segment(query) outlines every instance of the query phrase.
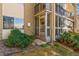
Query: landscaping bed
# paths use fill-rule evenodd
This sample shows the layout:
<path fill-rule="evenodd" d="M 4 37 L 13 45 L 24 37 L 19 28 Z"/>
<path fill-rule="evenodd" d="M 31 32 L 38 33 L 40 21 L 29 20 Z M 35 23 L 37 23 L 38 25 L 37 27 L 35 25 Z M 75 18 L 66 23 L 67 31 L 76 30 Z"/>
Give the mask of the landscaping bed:
<path fill-rule="evenodd" d="M 33 44 L 31 43 L 36 43 L 34 42 L 38 43 L 38 40 L 36 41 L 33 40 L 35 39 L 33 35 L 28 35 L 24 33 L 23 34 L 20 30 L 16 29 L 13 29 L 11 32 L 11 33 L 8 38 L 9 39 L 5 40 L 4 44 L 3 42 L 3 45 L 1 41 L 0 47 L 1 51 L 0 50 L 0 55 L 5 55 L 20 56 L 79 56 L 79 51 L 78 53 L 79 49 L 79 34 L 75 34 L 67 32 L 64 32 L 61 37 L 61 40 L 58 40 L 58 42 L 55 42 L 54 45 L 52 45 L 48 43 L 43 43 L 42 45 L 38 44 Z M 41 42 L 40 40 L 39 44 L 40 42 Z M 75 52 L 76 51 L 78 52 Z"/>
<path fill-rule="evenodd" d="M 79 51 L 79 33 L 66 32 L 65 32 L 60 36 L 62 37 L 58 40 L 57 41 L 62 44 L 74 50 L 75 51 Z"/>
<path fill-rule="evenodd" d="M 56 41 L 55 45 L 52 46 L 48 44 L 43 45 L 38 47 L 34 46 L 31 46 L 31 49 L 28 51 L 18 53 L 12 54 L 15 56 L 79 56 L 79 52 L 75 52 L 65 48 L 57 42 Z M 29 45 L 28 50 L 30 47 Z"/>
<path fill-rule="evenodd" d="M 77 52 L 73 51 L 70 47 L 69 49 L 68 47 L 63 45 L 59 43 L 56 43 L 54 47 L 53 45 L 53 50 L 60 54 L 62 56 L 79 56 L 79 52 Z"/>
<path fill-rule="evenodd" d="M 31 45 L 35 38 L 34 35 L 29 35 L 20 31 L 19 29 L 12 29 L 10 34 L 6 40 L 4 40 L 0 41 L 0 56 L 9 55 L 19 52 L 27 51 L 27 47 L 30 45 Z"/>

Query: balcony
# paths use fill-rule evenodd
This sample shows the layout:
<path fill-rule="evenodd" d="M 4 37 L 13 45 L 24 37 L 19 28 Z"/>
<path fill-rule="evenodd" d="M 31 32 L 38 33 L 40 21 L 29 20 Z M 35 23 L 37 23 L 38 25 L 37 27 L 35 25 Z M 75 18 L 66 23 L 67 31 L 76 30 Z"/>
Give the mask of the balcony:
<path fill-rule="evenodd" d="M 46 9 L 46 4 L 42 3 L 41 4 L 39 3 L 37 4 L 35 4 L 34 8 L 35 12 L 34 10 L 35 14 L 36 14 Z"/>

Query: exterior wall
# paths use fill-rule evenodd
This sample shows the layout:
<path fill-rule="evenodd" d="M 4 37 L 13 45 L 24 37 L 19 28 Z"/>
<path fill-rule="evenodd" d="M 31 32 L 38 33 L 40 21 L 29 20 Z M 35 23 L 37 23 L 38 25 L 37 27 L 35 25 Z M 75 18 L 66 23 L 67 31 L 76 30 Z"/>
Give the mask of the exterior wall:
<path fill-rule="evenodd" d="M 24 9 L 22 5 L 21 8 L 19 8 L 20 5 L 18 7 L 17 4 L 3 4 L 3 9 L 2 8 L 1 4 L 0 4 L 0 13 L 1 15 L 0 16 L 1 17 L 1 20 L 0 21 L 1 23 L 0 23 L 0 37 L 2 37 L 2 28 L 3 28 L 3 24 L 2 23 L 4 22 L 2 21 L 2 10 L 3 10 L 3 15 L 5 15 L 5 16 L 21 17 L 21 18 L 24 18 L 24 31 L 25 31 L 25 33 L 27 33 L 27 34 L 34 34 L 35 31 L 35 23 L 34 22 L 36 21 L 34 20 L 34 4 L 31 3 L 26 3 L 26 4 L 24 4 Z M 52 12 L 51 12 L 51 21 L 50 21 L 50 24 L 51 24 L 51 39 L 53 40 L 51 42 L 55 41 L 55 8 L 54 7 L 55 7 L 55 4 L 54 3 L 51 4 L 52 5 L 51 7 L 53 8 L 51 9 Z M 67 4 L 67 10 L 70 12 L 72 11 L 72 5 L 71 4 Z M 9 8 L 7 8 L 7 5 Z M 22 11 L 22 13 L 20 13 Z M 5 35 L 7 35 L 7 33 Z M 4 37 L 4 34 L 3 37 Z M 21 9 L 23 9 L 21 10 Z M 7 11 L 7 10 L 9 10 Z M 8 32 L 9 33 L 9 31 Z M 15 6 L 15 7 L 14 6 Z M 15 11 L 14 11 L 15 10 Z M 23 11 L 24 11 L 24 12 Z"/>
<path fill-rule="evenodd" d="M 2 32 L 3 24 L 2 13 L 2 4 L 0 4 L 0 41 L 2 38 Z"/>
<path fill-rule="evenodd" d="M 79 16 L 76 16 L 76 21 L 75 24 L 76 22 L 75 27 L 74 29 L 76 33 L 79 33 Z"/>
<path fill-rule="evenodd" d="M 1 8 L 2 8 L 2 14 L 3 16 L 7 16 L 20 18 L 24 19 L 24 5 L 20 3 L 10 3 L 12 4 L 8 3 L 3 3 Z M 10 34 L 11 30 L 12 29 L 5 29 L 1 28 L 3 29 L 2 32 L 2 39 L 7 39 L 9 34 Z M 1 26 L 3 27 L 2 24 Z M 1 23 L 3 23 L 2 21 Z M 17 18 L 17 20 L 18 20 L 18 19 Z M 0 9 L 0 10 L 1 10 L 1 9 Z"/>
<path fill-rule="evenodd" d="M 77 15 L 76 18 L 74 30 L 74 32 L 79 33 L 79 15 Z M 70 17 L 74 20 L 74 16 Z"/>
<path fill-rule="evenodd" d="M 25 4 L 24 5 L 24 30 L 27 34 L 31 34 L 30 35 L 34 33 L 35 29 L 34 25 L 35 27 L 34 22 L 34 9 L 33 5 L 35 4 L 29 3 Z"/>
<path fill-rule="evenodd" d="M 2 6 L 3 14 L 2 12 L 3 16 L 9 16 L 13 17 L 24 18 L 24 5 L 20 3 L 5 3 L 1 4 L 4 6 Z"/>

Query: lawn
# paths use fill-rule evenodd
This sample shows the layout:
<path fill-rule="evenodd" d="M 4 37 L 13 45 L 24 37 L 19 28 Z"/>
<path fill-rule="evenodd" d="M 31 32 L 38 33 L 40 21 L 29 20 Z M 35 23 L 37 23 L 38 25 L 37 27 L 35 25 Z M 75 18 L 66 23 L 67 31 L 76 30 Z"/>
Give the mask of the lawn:
<path fill-rule="evenodd" d="M 17 53 L 12 55 L 19 56 L 79 56 L 79 53 L 77 52 L 73 52 L 67 49 L 66 49 L 58 44 L 57 42 L 54 46 L 51 46 L 47 44 L 39 46 L 40 47 L 34 47 L 34 46 L 28 51 Z M 29 47 L 28 46 L 28 48 L 29 48 Z"/>
<path fill-rule="evenodd" d="M 55 47 L 54 45 L 52 49 L 58 53 L 61 55 L 59 56 L 79 56 L 79 52 L 72 51 L 68 49 L 61 46 L 57 43 L 56 45 L 55 43 Z"/>

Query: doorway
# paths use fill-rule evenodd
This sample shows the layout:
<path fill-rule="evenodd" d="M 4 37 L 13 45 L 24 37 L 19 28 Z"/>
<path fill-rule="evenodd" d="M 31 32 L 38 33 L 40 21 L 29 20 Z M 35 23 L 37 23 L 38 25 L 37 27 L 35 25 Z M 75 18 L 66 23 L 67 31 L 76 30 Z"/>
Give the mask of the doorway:
<path fill-rule="evenodd" d="M 44 40 L 45 42 L 45 18 L 41 17 L 43 18 L 38 19 L 40 20 L 40 39 Z"/>
<path fill-rule="evenodd" d="M 47 17 L 45 14 L 41 16 L 39 15 L 40 16 L 35 16 L 35 33 L 36 37 L 37 37 L 42 40 L 48 42 L 50 42 L 50 38 L 51 40 L 50 35 L 50 15 L 48 13 Z"/>

